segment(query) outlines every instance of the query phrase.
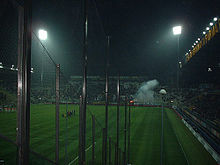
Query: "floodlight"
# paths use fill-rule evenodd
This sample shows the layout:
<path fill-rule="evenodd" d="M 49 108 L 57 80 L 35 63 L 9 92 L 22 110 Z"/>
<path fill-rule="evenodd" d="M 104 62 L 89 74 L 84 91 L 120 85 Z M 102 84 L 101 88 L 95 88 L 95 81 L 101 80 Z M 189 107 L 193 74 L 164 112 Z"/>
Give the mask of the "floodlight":
<path fill-rule="evenodd" d="M 198 41 L 195 42 L 198 43 Z"/>
<path fill-rule="evenodd" d="M 196 44 L 197 43 L 194 43 L 194 47 Z"/>
<path fill-rule="evenodd" d="M 194 48 L 193 44 L 192 47 L 193 48 Z"/>
<path fill-rule="evenodd" d="M 204 30 L 203 32 L 204 36 L 206 33 Z"/>
<path fill-rule="evenodd" d="M 0 64 L 0 69 L 3 69 L 3 65 L 1 61 Z"/>
<path fill-rule="evenodd" d="M 210 28 L 208 27 L 206 27 L 207 32 Z"/>
<path fill-rule="evenodd" d="M 212 70 L 209 66 L 208 71 L 209 72 L 213 71 Z"/>
<path fill-rule="evenodd" d="M 200 38 L 198 38 L 198 41 L 200 41 Z"/>
<path fill-rule="evenodd" d="M 14 65 L 12 65 L 10 69 L 13 70 L 15 70 Z"/>
<path fill-rule="evenodd" d="M 34 72 L 32 67 L 31 69 L 31 73 L 33 73 Z"/>
<path fill-rule="evenodd" d="M 176 35 L 180 35 L 181 33 L 182 27 L 180 26 L 177 26 L 173 27 L 173 34 Z"/>
<path fill-rule="evenodd" d="M 214 23 L 210 22 L 210 26 L 213 26 L 213 24 Z"/>
<path fill-rule="evenodd" d="M 46 40 L 47 38 L 47 31 L 41 29 L 40 31 L 39 29 L 38 36 L 39 34 L 39 39 L 42 40 Z"/>
<path fill-rule="evenodd" d="M 216 17 L 215 16 L 213 20 L 216 21 L 219 19 Z"/>

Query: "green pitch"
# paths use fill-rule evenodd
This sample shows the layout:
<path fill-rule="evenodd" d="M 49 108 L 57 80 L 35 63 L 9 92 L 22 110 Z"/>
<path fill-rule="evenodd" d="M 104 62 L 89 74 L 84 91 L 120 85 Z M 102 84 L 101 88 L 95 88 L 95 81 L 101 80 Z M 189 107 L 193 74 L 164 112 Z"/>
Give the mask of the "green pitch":
<path fill-rule="evenodd" d="M 163 152 L 162 156 L 163 164 L 172 165 L 178 164 L 179 165 L 183 164 L 198 165 L 211 165 L 216 163 L 209 154 L 195 138 L 171 109 L 164 109 L 164 120 L 163 125 L 164 129 L 163 140 Z M 155 165 L 160 164 L 161 158 L 161 108 L 131 107 L 131 151 L 130 156 L 131 164 L 139 165 L 150 164 Z M 52 160 L 55 158 L 55 105 L 31 105 L 31 122 L 30 135 L 31 149 Z M 78 148 L 78 128 L 79 124 L 78 117 L 78 106 L 72 106 L 60 105 L 60 164 L 77 164 Z M 91 114 L 94 114 L 96 118 L 96 137 L 95 154 L 96 164 L 101 164 L 102 144 L 102 128 L 104 128 L 105 114 L 104 106 L 88 106 L 87 115 L 87 126 L 86 133 L 87 137 L 86 142 L 86 154 L 88 165 L 91 159 L 91 122 Z M 5 135 L 15 141 L 16 133 L 16 113 L 12 113 L 0 112 L 0 133 Z M 15 164 L 16 160 L 16 148 L 14 145 L 0 139 L 0 159 L 5 160 L 5 164 Z M 109 106 L 109 131 L 108 135 L 111 137 L 113 142 L 116 142 L 116 106 Z M 124 107 L 120 107 L 120 147 L 123 151 L 124 145 Z M 48 162 L 32 154 L 30 154 L 31 164 L 49 164 Z M 67 119 L 62 117 L 66 110 L 76 110 L 76 115 Z M 112 144 L 112 163 L 114 163 L 114 144 Z"/>

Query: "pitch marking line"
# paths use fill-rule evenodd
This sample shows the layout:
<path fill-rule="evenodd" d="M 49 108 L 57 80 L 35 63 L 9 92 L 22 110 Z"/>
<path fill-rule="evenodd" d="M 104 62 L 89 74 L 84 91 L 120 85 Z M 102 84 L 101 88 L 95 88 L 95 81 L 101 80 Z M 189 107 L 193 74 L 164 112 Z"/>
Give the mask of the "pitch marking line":
<path fill-rule="evenodd" d="M 75 159 L 71 161 L 68 165 L 70 165 L 76 161 L 79 157 L 78 155 L 76 158 L 75 156 Z M 85 151 L 87 152 L 91 147 L 92 149 L 92 145 L 90 145 Z M 96 145 L 96 142 L 95 143 Z"/>

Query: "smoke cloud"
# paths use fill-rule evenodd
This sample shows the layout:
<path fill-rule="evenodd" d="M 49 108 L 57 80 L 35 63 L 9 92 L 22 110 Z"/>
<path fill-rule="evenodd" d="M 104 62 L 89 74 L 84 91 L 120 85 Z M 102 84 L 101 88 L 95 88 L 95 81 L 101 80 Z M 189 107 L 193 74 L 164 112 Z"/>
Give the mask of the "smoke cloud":
<path fill-rule="evenodd" d="M 152 80 L 142 83 L 141 87 L 140 87 L 135 96 L 135 101 L 141 103 L 153 103 L 154 101 L 154 90 L 159 84 L 160 83 L 156 80 Z"/>

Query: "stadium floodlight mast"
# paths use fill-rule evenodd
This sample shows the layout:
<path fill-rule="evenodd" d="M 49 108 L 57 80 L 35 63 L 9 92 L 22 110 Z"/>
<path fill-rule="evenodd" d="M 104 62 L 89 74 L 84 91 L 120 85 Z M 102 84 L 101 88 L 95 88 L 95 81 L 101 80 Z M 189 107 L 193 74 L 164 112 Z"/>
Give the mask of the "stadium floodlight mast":
<path fill-rule="evenodd" d="M 47 38 L 47 31 L 46 31 L 42 29 L 41 28 L 38 32 L 38 36 L 40 40 L 46 40 Z"/>
<path fill-rule="evenodd" d="M 160 164 L 162 165 L 163 163 L 163 155 L 162 157 L 163 153 L 163 144 L 164 146 L 163 141 L 163 133 L 164 135 L 163 131 L 164 133 L 163 124 L 163 117 L 164 119 L 163 115 L 164 107 L 165 100 L 165 96 L 167 93 L 165 89 L 161 89 L 159 92 L 159 95 L 160 93 L 162 98 L 161 103 L 162 101 L 161 108 L 161 148 L 160 146 L 161 150 L 160 157 L 161 155 L 160 160 Z"/>
<path fill-rule="evenodd" d="M 179 59 L 179 39 L 182 32 L 182 26 L 178 25 L 179 26 L 174 26 L 173 29 L 173 35 L 177 36 L 177 81 L 176 84 L 178 90 L 179 88 L 179 63 L 178 65 Z"/>

